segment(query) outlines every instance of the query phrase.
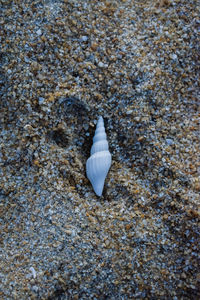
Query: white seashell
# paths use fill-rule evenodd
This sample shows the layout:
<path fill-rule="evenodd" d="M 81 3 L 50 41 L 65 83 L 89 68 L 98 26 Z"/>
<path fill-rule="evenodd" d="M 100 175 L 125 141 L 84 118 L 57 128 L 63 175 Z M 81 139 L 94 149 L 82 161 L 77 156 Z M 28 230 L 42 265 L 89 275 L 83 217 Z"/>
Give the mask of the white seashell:
<path fill-rule="evenodd" d="M 99 117 L 95 133 L 93 140 L 93 145 L 91 149 L 91 155 L 86 164 L 86 170 L 87 176 L 91 183 L 95 192 L 98 196 L 102 195 L 105 179 L 111 165 L 111 155 L 109 151 L 108 144 L 105 131 L 103 118 Z"/>

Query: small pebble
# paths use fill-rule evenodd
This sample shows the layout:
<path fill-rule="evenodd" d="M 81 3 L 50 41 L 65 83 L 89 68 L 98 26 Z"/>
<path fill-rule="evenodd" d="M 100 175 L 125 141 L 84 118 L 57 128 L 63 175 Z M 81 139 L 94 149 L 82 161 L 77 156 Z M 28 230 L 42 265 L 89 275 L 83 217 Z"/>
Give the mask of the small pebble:
<path fill-rule="evenodd" d="M 40 29 L 36 31 L 36 33 L 38 36 L 42 35 L 42 33 L 41 29 Z"/>
<path fill-rule="evenodd" d="M 166 143 L 169 145 L 173 145 L 174 143 L 175 142 L 171 139 L 166 139 Z"/>
<path fill-rule="evenodd" d="M 88 37 L 86 36 L 82 36 L 81 38 L 81 42 L 87 42 L 88 41 Z"/>

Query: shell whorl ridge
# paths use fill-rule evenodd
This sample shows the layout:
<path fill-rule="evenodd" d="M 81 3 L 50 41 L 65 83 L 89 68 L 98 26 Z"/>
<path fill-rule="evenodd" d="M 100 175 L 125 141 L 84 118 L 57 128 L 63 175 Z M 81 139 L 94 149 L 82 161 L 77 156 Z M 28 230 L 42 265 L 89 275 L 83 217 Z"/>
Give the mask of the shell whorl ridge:
<path fill-rule="evenodd" d="M 103 118 L 99 117 L 96 128 L 94 137 L 93 138 L 93 144 L 91 150 L 91 155 L 87 161 L 86 166 L 86 170 L 87 176 L 91 183 L 95 192 L 98 196 L 102 195 L 105 179 L 111 165 L 111 155 L 109 151 L 108 144 L 106 137 L 106 135 Z"/>

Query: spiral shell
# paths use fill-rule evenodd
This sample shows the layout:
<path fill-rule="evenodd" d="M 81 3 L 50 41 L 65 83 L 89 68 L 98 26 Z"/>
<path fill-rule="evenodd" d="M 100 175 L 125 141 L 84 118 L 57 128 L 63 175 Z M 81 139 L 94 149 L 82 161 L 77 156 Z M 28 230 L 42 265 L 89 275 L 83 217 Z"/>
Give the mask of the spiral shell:
<path fill-rule="evenodd" d="M 87 161 L 86 166 L 86 170 L 87 176 L 91 183 L 95 192 L 98 196 L 102 195 L 105 179 L 111 165 L 111 155 L 109 151 L 108 144 L 106 137 L 105 129 L 104 124 L 103 118 L 100 116 L 98 120 L 96 129 L 95 134 L 93 140 L 93 144 L 91 150 L 91 155 Z"/>

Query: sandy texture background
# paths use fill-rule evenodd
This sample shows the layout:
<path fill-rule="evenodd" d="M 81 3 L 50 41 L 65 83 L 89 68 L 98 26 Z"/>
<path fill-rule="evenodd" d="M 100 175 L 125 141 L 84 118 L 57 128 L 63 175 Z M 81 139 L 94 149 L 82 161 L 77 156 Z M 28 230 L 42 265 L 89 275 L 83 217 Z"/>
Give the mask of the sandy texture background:
<path fill-rule="evenodd" d="M 199 141 L 199 68 L 199 42 L 198 37 L 200 8 L 199 1 L 188 0 L 132 1 L 75 1 L 71 0 L 11 1 L 1 1 L 1 51 L 0 154 L 0 300 L 17 299 L 114 299 L 200 299 L 199 228 L 200 180 Z M 103 115 L 112 158 L 112 164 L 101 199 L 96 197 L 85 173 L 85 165 L 90 153 L 96 122 L 99 115 Z"/>

